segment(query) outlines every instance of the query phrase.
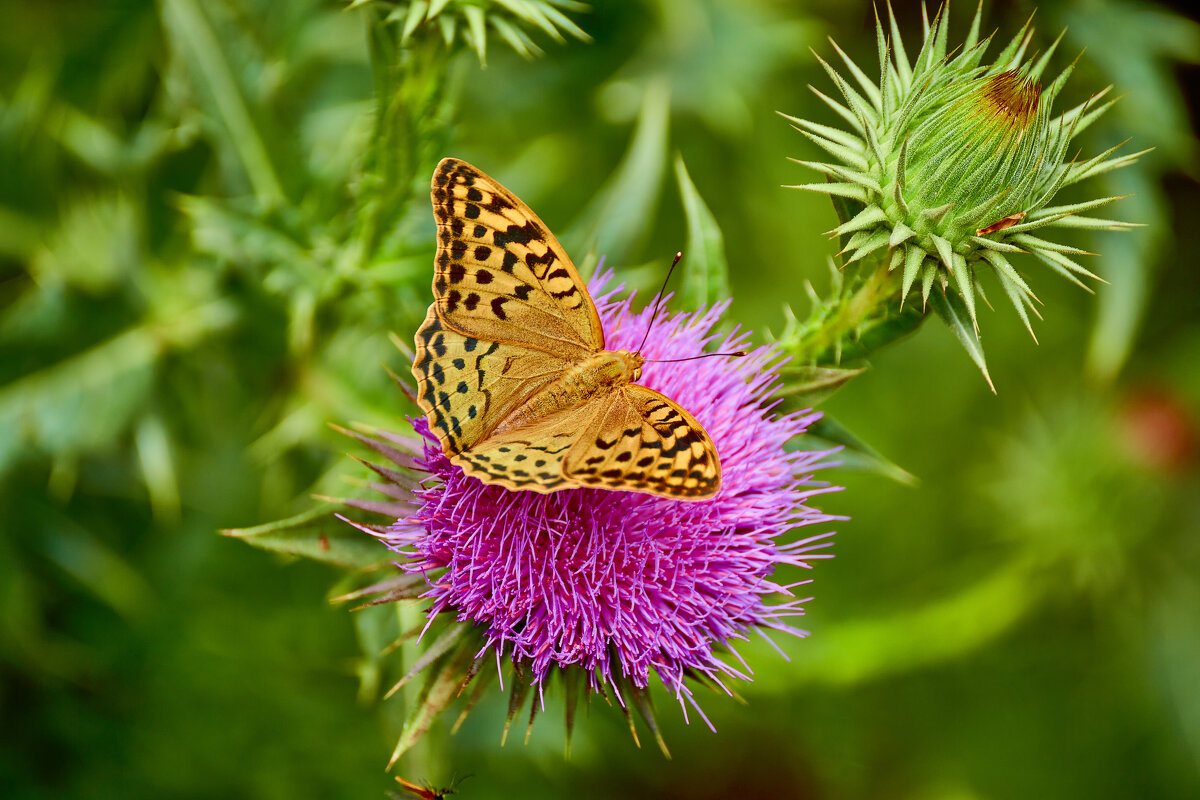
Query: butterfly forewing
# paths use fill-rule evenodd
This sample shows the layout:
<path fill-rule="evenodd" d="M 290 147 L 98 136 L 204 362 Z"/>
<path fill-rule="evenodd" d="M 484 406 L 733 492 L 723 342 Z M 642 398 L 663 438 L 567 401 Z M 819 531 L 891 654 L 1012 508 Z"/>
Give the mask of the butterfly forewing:
<path fill-rule="evenodd" d="M 432 199 L 438 227 L 438 248 L 433 286 L 436 302 L 447 325 L 476 338 L 516 343 L 579 360 L 604 347 L 603 334 L 597 311 L 579 274 L 555 237 L 531 209 L 503 186 L 473 166 L 454 159 L 442 159 L 432 178 Z"/>
<path fill-rule="evenodd" d="M 711 497 L 719 490 L 721 476 L 717 451 L 707 432 L 687 411 L 660 393 L 642 386 L 630 384 L 608 395 L 606 407 L 592 418 L 591 425 L 583 431 L 564 462 L 564 472 L 568 478 L 583 485 L 696 499 Z"/>

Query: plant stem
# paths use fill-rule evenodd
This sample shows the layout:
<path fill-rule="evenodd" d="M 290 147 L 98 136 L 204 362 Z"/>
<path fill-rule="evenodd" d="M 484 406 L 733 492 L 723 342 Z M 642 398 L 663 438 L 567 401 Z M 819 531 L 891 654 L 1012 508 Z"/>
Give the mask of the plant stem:
<path fill-rule="evenodd" d="M 925 318 L 925 312 L 914 303 L 900 304 L 901 275 L 899 270 L 888 270 L 886 255 L 870 259 L 858 270 L 855 288 L 848 289 L 815 310 L 808 322 L 787 348 L 798 363 L 816 366 L 839 366 L 864 359 L 876 350 L 914 331 Z"/>
<path fill-rule="evenodd" d="M 445 136 L 455 99 L 449 74 L 455 52 L 433 37 L 417 37 L 402 43 L 397 26 L 384 24 L 378 19 L 369 19 L 368 33 L 375 78 L 378 106 L 370 151 L 362 172 L 355 237 L 358 264 L 366 264 L 387 246 L 387 239 L 395 231 L 398 221 L 410 204 L 418 175 L 428 167 L 438 144 Z"/>

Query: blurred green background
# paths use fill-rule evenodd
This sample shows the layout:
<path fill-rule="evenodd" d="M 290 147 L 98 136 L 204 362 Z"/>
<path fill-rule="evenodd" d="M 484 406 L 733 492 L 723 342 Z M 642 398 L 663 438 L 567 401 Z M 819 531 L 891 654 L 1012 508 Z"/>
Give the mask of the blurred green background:
<path fill-rule="evenodd" d="M 428 302 L 433 227 L 425 186 L 439 156 L 458 155 L 494 174 L 530 203 L 581 260 L 590 242 L 631 285 L 649 287 L 687 235 L 672 163 L 678 153 L 723 230 L 737 321 L 762 333 L 783 328 L 783 302 L 805 311 L 804 280 L 825 287 L 835 215 L 826 198 L 779 188 L 815 179 L 785 156 L 811 160 L 816 150 L 773 112 L 837 123 L 805 84 L 831 89 L 808 48 L 829 57 L 828 34 L 873 73 L 873 10 L 867 1 L 609 0 L 566 14 L 594 39 L 581 42 L 568 25 L 489 27 L 484 70 L 467 13 L 448 49 L 438 28 L 419 29 L 399 48 L 403 22 L 381 21 L 402 4 L 251 0 L 0 3 L 0 772 L 2 797 L 380 797 L 393 784 L 383 768 L 404 710 L 360 690 L 376 662 L 362 655 L 352 614 L 326 601 L 342 573 L 327 564 L 285 559 L 216 534 L 310 508 L 309 493 L 353 471 L 328 423 L 360 420 L 397 428 L 411 409 L 379 365 L 403 366 L 386 333 L 410 337 Z M 1032 264 L 1027 272 L 1045 307 L 1036 346 L 1010 311 L 982 315 L 996 397 L 937 321 L 889 350 L 822 408 L 921 481 L 913 487 L 847 468 L 827 476 L 848 488 L 821 507 L 853 518 L 840 526 L 835 561 L 819 563 L 803 641 L 782 641 L 791 664 L 758 644 L 745 648 L 757 674 L 743 705 L 718 695 L 700 698 L 719 732 L 684 723 L 665 695 L 657 703 L 674 760 L 633 744 L 620 714 L 595 702 L 564 759 L 560 699 L 553 695 L 528 744 L 497 747 L 505 703 L 497 690 L 452 738 L 443 723 L 397 771 L 441 784 L 469 772 L 461 797 L 1172 798 L 1200 796 L 1200 270 L 1195 125 L 1200 26 L 1165 7 L 1094 0 L 1049 0 L 1038 7 L 1039 49 L 1066 27 L 1059 68 L 1087 48 L 1065 94 L 1064 109 L 1111 83 L 1123 101 L 1086 135 L 1087 156 L 1127 138 L 1151 155 L 1082 192 L 1130 195 L 1108 214 L 1148 228 L 1076 238 L 1108 282 L 1092 297 Z M 985 6 L 985 27 L 1012 36 L 1034 7 L 1022 1 Z M 921 32 L 918 7 L 896 8 L 911 51 Z M 952 40 L 965 32 L 973 8 L 953 8 Z M 531 61 L 514 52 L 533 43 L 547 51 Z"/>

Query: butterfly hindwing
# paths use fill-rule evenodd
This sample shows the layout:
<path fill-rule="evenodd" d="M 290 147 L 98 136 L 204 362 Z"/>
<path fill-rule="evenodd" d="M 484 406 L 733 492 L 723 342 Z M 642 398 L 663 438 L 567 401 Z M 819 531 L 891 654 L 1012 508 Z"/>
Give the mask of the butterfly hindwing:
<path fill-rule="evenodd" d="M 432 430 L 442 443 L 443 451 L 450 455 L 474 446 L 527 398 L 559 376 L 569 363 L 541 352 L 466 336 L 443 325 L 432 306 L 415 338 L 416 354 L 412 370 L 417 383 L 418 403 L 427 415 Z"/>
<path fill-rule="evenodd" d="M 492 178 L 467 163 L 448 158 L 439 163 L 432 180 L 432 200 L 438 228 L 438 248 L 433 286 L 436 302 L 447 325 L 475 338 L 514 343 L 579 359 L 604 347 L 603 334 L 598 313 L 578 272 L 553 234 L 527 205 Z"/>
<path fill-rule="evenodd" d="M 637 384 L 629 384 L 610 394 L 602 411 L 595 415 L 567 456 L 563 466 L 565 475 L 577 484 L 619 490 L 636 491 L 689 499 L 700 499 L 714 496 L 719 489 L 721 476 L 717 451 L 707 432 L 687 411 L 660 393 Z"/>
<path fill-rule="evenodd" d="M 579 431 L 586 428 L 598 409 L 591 405 L 581 405 L 550 416 L 529 427 L 492 437 L 472 448 L 451 457 L 452 461 L 463 468 L 464 472 L 492 484 L 499 484 L 511 490 L 530 490 L 543 493 L 584 485 L 565 474 L 562 463 L 579 437 Z"/>

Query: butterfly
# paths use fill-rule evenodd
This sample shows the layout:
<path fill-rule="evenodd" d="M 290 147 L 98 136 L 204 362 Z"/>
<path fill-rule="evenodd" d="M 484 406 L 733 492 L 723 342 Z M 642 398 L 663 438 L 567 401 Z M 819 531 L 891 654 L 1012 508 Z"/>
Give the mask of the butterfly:
<path fill-rule="evenodd" d="M 527 205 L 486 173 L 460 160 L 445 158 L 438 165 L 432 177 L 431 198 L 438 230 L 432 304 L 415 337 L 416 355 L 412 368 L 419 403 L 449 460 L 485 483 L 542 493 L 585 486 L 639 492 L 679 499 L 702 500 L 716 495 L 721 483 L 719 456 L 711 437 L 689 412 L 663 394 L 638 384 L 645 360 L 639 352 L 605 349 L 605 336 L 597 309 L 573 263 L 552 233 Z"/>

